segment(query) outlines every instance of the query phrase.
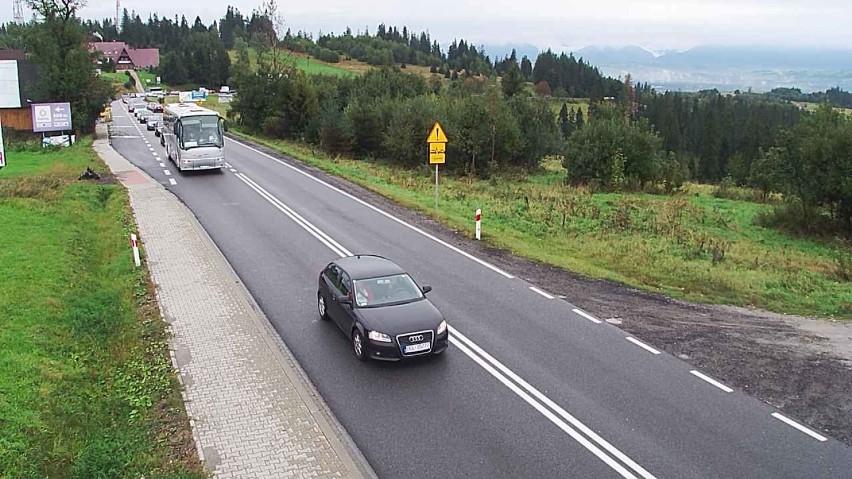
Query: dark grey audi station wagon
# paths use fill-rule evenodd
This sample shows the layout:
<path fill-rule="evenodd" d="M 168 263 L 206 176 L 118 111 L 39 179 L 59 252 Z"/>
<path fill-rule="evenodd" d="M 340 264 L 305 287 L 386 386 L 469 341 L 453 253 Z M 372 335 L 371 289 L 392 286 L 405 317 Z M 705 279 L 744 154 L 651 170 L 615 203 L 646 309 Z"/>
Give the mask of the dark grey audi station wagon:
<path fill-rule="evenodd" d="M 331 320 L 347 335 L 357 360 L 371 359 L 397 361 L 405 358 L 441 354 L 448 346 L 447 324 L 440 312 L 424 295 L 432 290 L 430 286 L 419 287 L 413 279 L 399 266 L 385 258 L 373 255 L 356 255 L 335 260 L 326 266 L 319 276 L 317 297 L 318 313 L 323 320 Z"/>

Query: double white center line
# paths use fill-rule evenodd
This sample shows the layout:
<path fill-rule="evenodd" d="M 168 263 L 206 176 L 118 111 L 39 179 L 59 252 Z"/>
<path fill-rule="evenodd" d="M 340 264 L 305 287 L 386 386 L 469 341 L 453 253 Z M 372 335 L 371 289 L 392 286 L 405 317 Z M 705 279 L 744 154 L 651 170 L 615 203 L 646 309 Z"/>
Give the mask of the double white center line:
<path fill-rule="evenodd" d="M 449 326 L 450 342 L 477 364 L 555 425 L 623 477 L 631 479 L 654 479 L 654 476 L 542 393 L 453 327 Z M 330 236 L 311 223 L 242 172 L 234 175 L 280 211 L 342 258 L 353 254 Z M 543 295 L 548 293 L 539 290 L 535 292 Z"/>

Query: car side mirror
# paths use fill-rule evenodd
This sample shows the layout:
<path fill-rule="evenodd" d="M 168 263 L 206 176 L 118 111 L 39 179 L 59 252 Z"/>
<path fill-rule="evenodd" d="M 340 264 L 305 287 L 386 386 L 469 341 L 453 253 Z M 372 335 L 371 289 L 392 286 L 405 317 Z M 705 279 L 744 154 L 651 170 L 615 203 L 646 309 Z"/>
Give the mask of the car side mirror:
<path fill-rule="evenodd" d="M 346 295 L 342 295 L 337 297 L 338 302 L 343 305 L 347 305 L 352 306 L 352 298 Z"/>
<path fill-rule="evenodd" d="M 421 287 L 421 291 L 425 294 L 430 292 L 431 290 L 432 292 L 432 287 L 429 285 L 425 285 Z"/>
<path fill-rule="evenodd" d="M 226 132 L 230 131 L 229 130 L 229 125 L 227 121 L 224 121 L 223 124 L 223 130 Z"/>

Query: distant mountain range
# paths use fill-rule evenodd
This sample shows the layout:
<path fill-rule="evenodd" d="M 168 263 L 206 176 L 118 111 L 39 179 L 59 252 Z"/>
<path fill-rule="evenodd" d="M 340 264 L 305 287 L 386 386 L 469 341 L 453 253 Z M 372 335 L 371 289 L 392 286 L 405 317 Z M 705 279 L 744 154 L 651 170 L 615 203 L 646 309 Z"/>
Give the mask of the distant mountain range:
<path fill-rule="evenodd" d="M 638 46 L 615 48 L 591 46 L 577 51 L 573 54 L 600 68 L 606 75 L 624 78 L 629 72 L 635 81 L 648 82 L 657 89 L 691 90 L 714 88 L 727 91 L 752 89 L 756 91 L 767 91 L 777 87 L 796 87 L 806 91 L 816 91 L 838 86 L 848 91 L 852 89 L 852 50 L 840 50 L 797 48 L 700 46 L 684 51 L 669 51 L 658 55 Z"/>

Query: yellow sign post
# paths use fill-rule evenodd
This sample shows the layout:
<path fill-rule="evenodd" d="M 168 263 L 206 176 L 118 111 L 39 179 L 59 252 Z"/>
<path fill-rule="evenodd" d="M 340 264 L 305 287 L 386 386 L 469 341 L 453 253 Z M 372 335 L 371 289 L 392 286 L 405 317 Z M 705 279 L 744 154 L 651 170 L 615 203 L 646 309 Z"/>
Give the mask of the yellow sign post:
<path fill-rule="evenodd" d="M 446 162 L 446 146 L 449 141 L 440 124 L 436 122 L 428 136 L 427 141 L 429 148 L 429 163 L 435 165 L 435 209 L 438 210 L 438 185 L 439 180 L 438 165 Z"/>

